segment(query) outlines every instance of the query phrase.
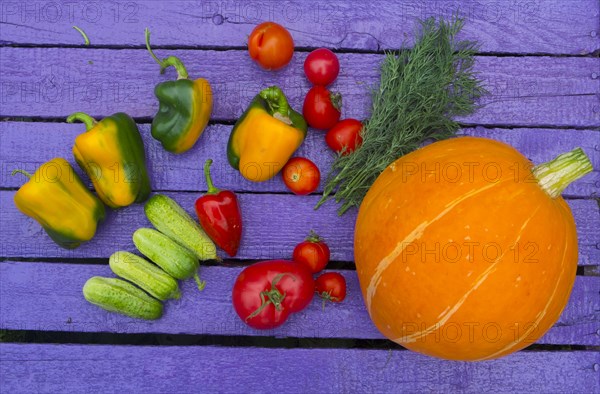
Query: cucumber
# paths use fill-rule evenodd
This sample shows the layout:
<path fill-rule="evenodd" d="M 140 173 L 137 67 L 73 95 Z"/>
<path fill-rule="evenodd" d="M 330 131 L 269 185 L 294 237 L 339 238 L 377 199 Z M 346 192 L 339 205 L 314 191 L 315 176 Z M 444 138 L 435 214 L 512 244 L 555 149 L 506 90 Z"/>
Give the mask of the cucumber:
<path fill-rule="evenodd" d="M 193 219 L 187 213 L 179 204 L 172 199 L 162 194 L 155 194 L 149 199 L 145 205 L 145 211 L 146 215 L 155 228 L 175 241 L 193 252 L 201 260 L 217 260 L 216 246 L 200 226 L 198 222 Z"/>
<path fill-rule="evenodd" d="M 178 284 L 176 280 L 160 268 L 141 257 L 126 251 L 117 251 L 110 256 L 109 263 L 111 270 L 117 275 L 135 284 L 157 299 L 164 301 L 169 298 L 180 299 L 180 294 Z"/>
<path fill-rule="evenodd" d="M 83 288 L 83 295 L 87 301 L 108 311 L 119 313 L 130 317 L 148 320 L 154 320 L 162 317 L 163 307 L 161 302 L 151 297 L 147 293 L 130 283 L 126 281 L 116 278 L 108 278 L 96 276 L 89 279 L 85 284 Z"/>
<path fill-rule="evenodd" d="M 204 287 L 204 282 L 200 281 L 197 272 L 199 268 L 199 264 L 197 256 L 191 251 L 177 243 L 167 236 L 154 229 L 148 228 L 140 228 L 135 231 L 133 235 L 133 241 L 138 250 L 145 256 L 155 263 L 174 278 L 184 280 L 193 276 L 197 283 L 201 291 Z"/>

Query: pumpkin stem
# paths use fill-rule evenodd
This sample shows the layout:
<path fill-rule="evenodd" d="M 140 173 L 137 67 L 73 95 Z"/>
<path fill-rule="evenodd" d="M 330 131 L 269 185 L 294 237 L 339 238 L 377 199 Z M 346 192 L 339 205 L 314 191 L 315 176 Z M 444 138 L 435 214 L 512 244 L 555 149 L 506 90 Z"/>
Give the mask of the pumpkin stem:
<path fill-rule="evenodd" d="M 553 198 L 557 198 L 569 184 L 582 177 L 593 170 L 592 164 L 588 157 L 581 148 L 577 148 L 569 152 L 560 155 L 548 162 L 535 166 L 532 171 L 540 186 Z"/>

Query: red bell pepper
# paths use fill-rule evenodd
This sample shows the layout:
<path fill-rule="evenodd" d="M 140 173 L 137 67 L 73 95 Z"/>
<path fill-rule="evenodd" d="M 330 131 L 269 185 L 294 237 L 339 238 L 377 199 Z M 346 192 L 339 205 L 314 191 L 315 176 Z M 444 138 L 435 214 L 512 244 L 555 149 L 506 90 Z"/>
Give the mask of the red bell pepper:
<path fill-rule="evenodd" d="M 237 253 L 241 238 L 242 224 L 240 211 L 236 196 L 232 191 L 216 189 L 213 184 L 210 173 L 210 167 L 212 163 L 212 159 L 208 159 L 204 166 L 204 172 L 208 188 L 207 193 L 196 200 L 195 207 L 200 223 L 209 237 L 222 249 L 233 258 Z"/>

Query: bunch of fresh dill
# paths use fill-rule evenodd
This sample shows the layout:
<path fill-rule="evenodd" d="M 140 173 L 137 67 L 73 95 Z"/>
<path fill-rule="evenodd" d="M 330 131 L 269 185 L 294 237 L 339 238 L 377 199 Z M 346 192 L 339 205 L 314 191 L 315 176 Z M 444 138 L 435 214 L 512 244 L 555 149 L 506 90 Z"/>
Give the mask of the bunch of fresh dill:
<path fill-rule="evenodd" d="M 363 144 L 351 154 L 337 157 L 327 178 L 324 193 L 316 208 L 331 198 L 343 203 L 338 212 L 342 214 L 352 207 L 358 207 L 369 189 L 381 172 L 390 164 L 400 157 L 416 149 L 427 139 L 438 140 L 452 136 L 460 126 L 452 117 L 472 113 L 476 108 L 475 100 L 487 92 L 473 73 L 474 54 L 477 48 L 476 43 L 469 41 L 456 41 L 456 36 L 463 26 L 463 20 L 456 18 L 447 22 L 441 19 L 438 24 L 433 17 L 421 22 L 421 32 L 412 49 L 386 54 L 381 69 L 380 87 L 373 91 L 371 116 L 364 124 L 362 131 Z"/>

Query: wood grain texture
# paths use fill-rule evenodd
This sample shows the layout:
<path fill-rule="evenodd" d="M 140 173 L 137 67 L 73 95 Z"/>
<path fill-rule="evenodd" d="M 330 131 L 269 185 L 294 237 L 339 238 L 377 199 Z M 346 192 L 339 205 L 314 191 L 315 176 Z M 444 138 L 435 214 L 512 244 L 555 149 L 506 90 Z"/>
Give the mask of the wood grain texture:
<path fill-rule="evenodd" d="M 0 98 L 2 102 L 0 116 L 65 117 L 76 111 L 83 111 L 95 116 L 105 116 L 118 111 L 126 112 L 135 117 L 151 117 L 156 113 L 158 105 L 152 90 L 157 83 L 174 78 L 173 69 L 161 77 L 158 67 L 145 50 L 137 49 L 122 50 L 66 48 L 20 48 L 2 47 L 0 51 Z M 460 118 L 463 122 L 480 125 L 594 127 L 600 126 L 600 59 L 576 57 L 477 57 L 475 69 L 491 94 L 480 101 L 483 106 L 471 116 Z M 309 88 L 302 66 L 306 53 L 298 53 L 290 65 L 280 72 L 275 73 L 259 69 L 245 51 L 160 50 L 158 56 L 177 55 L 185 62 L 191 78 L 204 77 L 213 85 L 214 105 L 212 119 L 232 121 L 238 118 L 251 100 L 262 88 L 275 84 L 280 86 L 288 97 L 293 108 L 301 109 L 304 97 Z M 344 98 L 342 117 L 367 118 L 370 110 L 370 88 L 379 83 L 379 67 L 384 55 L 372 54 L 339 54 L 341 72 L 331 89 L 340 92 Z"/>
<path fill-rule="evenodd" d="M 415 33 L 417 20 L 432 16 L 449 18 L 457 12 L 466 22 L 461 38 L 479 40 L 483 52 L 588 54 L 600 48 L 598 16 L 600 8 L 596 0 L 563 1 L 557 0 L 514 1 L 509 3 L 490 0 L 438 0 L 430 2 L 411 0 L 400 2 L 387 0 L 373 4 L 352 1 L 324 2 L 318 0 L 277 2 L 261 1 L 249 3 L 232 1 L 171 1 L 167 2 L 118 0 L 109 2 L 84 2 L 58 1 L 47 3 L 7 2 L 2 8 L 0 44 L 83 45 L 83 38 L 70 27 L 76 24 L 86 31 L 93 45 L 139 46 L 143 44 L 143 30 L 147 25 L 154 32 L 153 41 L 155 45 L 186 46 L 245 46 L 247 37 L 257 23 L 270 20 L 283 24 L 291 31 L 297 47 L 328 47 L 340 49 L 381 50 L 397 48 L 405 41 L 412 44 Z"/>
<path fill-rule="evenodd" d="M 286 194 L 242 194 L 238 197 L 243 217 L 243 233 L 237 259 L 263 259 L 290 258 L 294 247 L 313 229 L 327 241 L 331 249 L 331 258 L 335 261 L 353 261 L 353 238 L 356 213 L 354 209 L 340 218 L 336 213 L 337 206 L 332 202 L 326 203 L 317 212 L 313 209 L 320 196 L 298 196 Z M 2 224 L 0 231 L 0 257 L 75 258 L 107 258 L 118 249 L 135 250 L 130 236 L 137 228 L 151 226 L 143 212 L 143 206 L 139 204 L 116 211 L 110 211 L 106 220 L 99 228 L 94 239 L 74 250 L 65 250 L 53 243 L 38 223 L 20 213 L 13 204 L 14 191 L 0 191 L 0 220 Z M 600 238 L 600 214 L 596 200 L 568 200 L 577 225 L 579 249 L 579 265 L 598 265 L 600 261 L 600 250 L 597 243 Z M 194 218 L 193 205 L 199 193 L 167 193 L 184 207 Z"/>
<path fill-rule="evenodd" d="M 234 121 L 261 87 L 280 84 L 298 110 L 309 87 L 301 69 L 308 50 L 323 46 L 356 53 L 340 53 L 341 74 L 333 88 L 344 95 L 343 117 L 367 118 L 370 107 L 369 88 L 377 85 L 382 54 L 357 53 L 394 49 L 414 42 L 416 18 L 453 15 L 456 10 L 467 20 L 461 37 L 482 43 L 475 67 L 490 92 L 477 114 L 459 119 L 462 123 L 487 126 L 462 130 L 464 134 L 491 137 L 511 144 L 536 163 L 581 145 L 591 158 L 596 171 L 568 188 L 565 195 L 577 198 L 597 197 L 600 192 L 600 59 L 589 55 L 600 50 L 600 3 L 596 0 L 463 0 L 357 2 L 353 1 L 323 2 L 319 0 L 274 2 L 206 1 L 15 1 L 0 2 L 0 117 L 64 118 L 73 111 L 85 111 L 97 117 L 121 111 L 148 120 L 158 108 L 152 91 L 156 83 L 175 78 L 172 69 L 163 77 L 143 47 L 143 27 L 150 26 L 159 56 L 179 55 L 193 76 L 209 78 L 215 94 L 214 121 Z M 520 352 L 497 361 L 478 363 L 458 363 L 435 360 L 407 351 L 352 349 L 300 349 L 223 347 L 150 347 L 0 343 L 0 392 L 272 392 L 276 391 L 355 392 L 573 392 L 600 393 L 598 382 L 599 354 L 591 351 Z M 130 237 L 135 228 L 148 225 L 140 205 L 110 213 L 93 242 L 73 251 L 60 250 L 44 233 L 38 224 L 17 212 L 11 199 L 23 179 L 7 175 L 15 167 L 31 170 L 51 157 L 62 156 L 72 160 L 71 143 L 84 126 L 59 123 L 0 122 L 0 260 L 12 257 L 57 258 L 58 263 L 0 261 L 0 323 L 1 329 L 82 332 L 197 334 L 236 336 L 299 337 L 305 345 L 314 337 L 381 339 L 365 311 L 354 270 L 340 271 L 348 281 L 349 297 L 342 305 L 328 305 L 324 313 L 317 301 L 278 330 L 261 332 L 250 329 L 235 315 L 230 302 L 231 285 L 242 268 L 230 266 L 203 267 L 201 274 L 209 286 L 200 294 L 191 282 L 182 283 L 183 299 L 167 303 L 164 317 L 153 324 L 108 313 L 85 302 L 80 288 L 91 275 L 111 275 L 108 265 L 86 263 L 85 258 L 106 258 L 117 249 L 134 250 Z M 178 157 L 165 153 L 149 135 L 149 124 L 142 125 L 155 190 L 166 191 L 189 210 L 204 186 L 200 171 L 205 158 L 215 158 L 214 174 L 217 185 L 239 191 L 246 226 L 239 259 L 289 258 L 293 247 L 312 228 L 328 239 L 334 260 L 351 261 L 355 212 L 339 219 L 333 203 L 313 212 L 317 196 L 299 198 L 288 193 L 279 178 L 260 184 L 247 183 L 224 162 L 224 150 L 231 126 L 213 125 L 190 153 Z M 537 343 L 600 346 L 600 282 L 597 277 L 579 277 L 561 320 Z M 290 66 L 277 73 L 261 71 L 245 53 L 246 36 L 262 20 L 276 20 L 290 29 L 298 49 Z M 600 260 L 600 212 L 595 200 L 569 200 L 577 224 L 581 266 L 596 274 Z M 333 159 L 320 134 L 312 131 L 298 153 L 314 160 L 325 173 Z M 87 49 L 72 24 L 86 31 L 93 45 Z M 585 55 L 589 57 L 558 57 L 542 55 Z M 493 128 L 499 126 L 534 128 Z"/>
<path fill-rule="evenodd" d="M 212 168 L 213 175 L 221 187 L 238 191 L 279 192 L 289 192 L 278 176 L 267 182 L 255 183 L 246 180 L 230 167 L 224 159 L 228 138 L 232 127 L 225 125 L 213 125 L 208 127 L 202 138 L 190 152 L 182 155 L 172 155 L 165 151 L 157 141 L 150 137 L 149 124 L 139 124 L 145 142 L 149 168 L 154 190 L 202 190 L 206 187 L 201 172 L 202 164 L 206 158 L 214 158 L 215 162 Z M 75 137 L 85 129 L 81 124 L 9 122 L 0 122 L 0 167 L 2 171 L 0 175 L 0 187 L 19 187 L 23 182 L 23 178 L 10 176 L 11 169 L 21 168 L 31 172 L 48 159 L 58 156 L 69 158 L 74 166 L 72 158 L 71 147 Z M 600 194 L 600 133 L 591 130 L 516 129 L 512 130 L 477 128 L 463 129 L 460 133 L 465 135 L 486 137 L 509 143 L 535 163 L 541 163 L 578 146 L 584 149 L 592 161 L 595 171 L 575 183 L 566 190 L 565 196 L 588 197 Z M 322 132 L 312 130 L 296 155 L 311 158 L 322 170 L 324 175 L 335 157 L 325 144 Z M 552 145 L 548 146 L 548 140 L 552 140 Z M 317 191 L 322 191 L 322 183 Z M 29 138 L 23 139 L 26 134 Z"/>
<path fill-rule="evenodd" d="M 243 216 L 243 231 L 240 249 L 236 257 L 242 259 L 290 258 L 295 245 L 304 239 L 312 228 L 328 241 L 332 249 L 332 260 L 352 261 L 353 228 L 355 219 L 355 213 L 350 213 L 340 218 L 336 213 L 336 207 L 333 203 L 325 205 L 316 212 L 313 208 L 319 196 L 298 196 L 286 194 L 241 194 L 238 199 Z M 108 212 L 107 219 L 100 227 L 92 241 L 74 250 L 64 250 L 55 245 L 37 222 L 22 215 L 12 203 L 14 192 L 0 191 L 0 219 L 2 223 L 0 246 L 0 256 L 28 257 L 70 257 L 74 258 L 91 257 L 108 257 L 117 249 L 135 250 L 131 238 L 136 228 L 152 226 L 143 213 L 143 205 L 139 204 L 117 211 Z M 177 201 L 194 217 L 193 204 L 200 193 L 167 193 Z"/>
<path fill-rule="evenodd" d="M 453 392 L 470 393 L 493 392 L 573 392 L 598 393 L 597 368 L 600 356 L 592 351 L 562 352 L 521 352 L 502 359 L 476 363 L 452 362 L 437 360 L 406 351 L 367 350 L 361 349 L 293 349 L 196 346 L 174 347 L 22 344 L 0 344 L 0 385 L 9 393 L 42 392 L 80 393 L 85 392 L 130 392 L 134 393 L 163 392 L 267 393 L 280 391 L 283 384 L 286 392 L 343 393 L 368 392 Z"/>
<path fill-rule="evenodd" d="M 288 192 L 279 175 L 268 182 L 255 183 L 248 181 L 230 167 L 226 160 L 227 143 L 232 126 L 224 125 L 210 125 L 194 148 L 185 154 L 175 155 L 166 152 L 159 143 L 150 136 L 150 124 L 139 124 L 145 142 L 148 166 L 154 190 L 200 191 L 206 188 L 202 173 L 202 165 L 207 158 L 213 158 L 214 162 L 211 171 L 215 181 L 221 188 L 247 192 Z M 9 175 L 13 169 L 20 168 L 32 173 L 43 163 L 53 157 L 66 157 L 81 175 L 85 178 L 72 158 L 72 145 L 76 136 L 85 130 L 83 124 L 11 122 L 0 122 L 0 188 L 17 188 L 24 182 L 24 178 Z M 576 147 L 582 147 L 592 161 L 594 172 L 573 183 L 563 192 L 566 197 L 591 197 L 600 195 L 600 132 L 594 130 L 510 129 L 464 128 L 459 134 L 492 138 L 510 144 L 536 164 L 547 161 Z M 309 158 L 317 164 L 324 177 L 333 162 L 334 154 L 325 144 L 323 132 L 311 130 L 296 155 Z M 321 192 L 324 185 L 323 181 L 317 191 Z"/>
<path fill-rule="evenodd" d="M 347 279 L 348 295 L 342 304 L 328 304 L 323 311 L 320 300 L 315 299 L 307 309 L 291 317 L 285 325 L 274 330 L 254 330 L 244 324 L 235 313 L 231 305 L 231 288 L 241 269 L 236 267 L 205 267 L 201 269 L 201 277 L 208 282 L 205 290 L 200 294 L 192 281 L 182 283 L 182 299 L 165 303 L 165 315 L 154 323 L 133 319 L 104 311 L 86 302 L 81 294 L 81 290 L 86 280 L 95 275 L 114 277 L 107 265 L 47 263 L 3 262 L 0 266 L 0 306 L 2 310 L 0 325 L 1 329 L 83 332 L 198 334 L 237 336 L 270 336 L 279 337 L 384 339 L 372 323 L 364 305 L 355 271 L 339 271 Z M 557 323 L 537 342 L 543 344 L 559 344 L 600 345 L 600 300 L 597 295 L 600 290 L 600 281 L 591 277 L 577 277 L 569 302 Z M 513 331 L 504 330 L 503 335 L 516 335 Z M 494 322 L 480 322 L 482 326 Z M 466 327 L 463 335 L 469 335 Z"/>

